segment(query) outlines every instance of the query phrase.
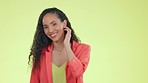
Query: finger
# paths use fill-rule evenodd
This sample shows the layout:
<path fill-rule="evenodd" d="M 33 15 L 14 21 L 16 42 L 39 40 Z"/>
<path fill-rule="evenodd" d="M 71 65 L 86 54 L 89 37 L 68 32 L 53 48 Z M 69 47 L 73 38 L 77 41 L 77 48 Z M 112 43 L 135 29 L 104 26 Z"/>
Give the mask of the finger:
<path fill-rule="evenodd" d="M 71 29 L 69 27 L 65 27 L 67 29 Z"/>
<path fill-rule="evenodd" d="M 65 28 L 63 29 L 69 32 L 71 32 L 71 29 L 67 28 Z"/>
<path fill-rule="evenodd" d="M 71 29 L 68 27 L 65 28 L 68 29 L 71 33 Z"/>

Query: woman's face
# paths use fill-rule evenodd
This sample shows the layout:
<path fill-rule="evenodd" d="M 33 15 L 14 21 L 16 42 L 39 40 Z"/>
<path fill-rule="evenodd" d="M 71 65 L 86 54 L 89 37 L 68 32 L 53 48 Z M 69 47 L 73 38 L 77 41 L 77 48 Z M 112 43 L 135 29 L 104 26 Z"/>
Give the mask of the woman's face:
<path fill-rule="evenodd" d="M 66 27 L 66 23 L 67 23 L 65 19 L 62 23 L 61 21 L 57 16 L 56 14 L 47 13 L 43 18 L 43 22 L 42 20 L 44 32 L 47 36 L 48 37 L 54 42 L 63 41 L 64 37 L 64 29 L 62 28 Z"/>

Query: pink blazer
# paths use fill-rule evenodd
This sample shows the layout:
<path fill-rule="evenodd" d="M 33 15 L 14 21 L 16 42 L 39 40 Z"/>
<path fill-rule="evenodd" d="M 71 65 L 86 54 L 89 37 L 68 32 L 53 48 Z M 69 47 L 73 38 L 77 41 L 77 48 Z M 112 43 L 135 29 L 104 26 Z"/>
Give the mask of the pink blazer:
<path fill-rule="evenodd" d="M 72 48 L 73 53 L 74 51 L 75 56 L 72 60 L 66 63 L 66 69 L 65 67 L 66 75 L 66 83 L 83 83 L 83 74 L 85 71 L 88 65 L 90 57 L 90 46 L 85 44 L 79 43 L 78 43 L 75 41 L 73 41 Z M 30 81 L 30 83 L 52 83 L 52 58 L 51 53 L 53 46 L 54 45 L 49 45 L 47 49 L 42 52 L 40 63 L 40 67 L 36 68 L 37 69 L 33 72 L 31 72 Z"/>

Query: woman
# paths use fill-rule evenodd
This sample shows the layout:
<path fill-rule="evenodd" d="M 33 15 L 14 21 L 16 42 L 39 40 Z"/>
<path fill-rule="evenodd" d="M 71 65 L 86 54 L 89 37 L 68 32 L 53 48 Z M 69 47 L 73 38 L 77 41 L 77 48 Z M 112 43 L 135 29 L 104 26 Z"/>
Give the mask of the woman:
<path fill-rule="evenodd" d="M 85 44 L 79 43 L 78 37 L 75 34 L 74 30 L 73 30 L 69 21 L 65 14 L 60 10 L 56 8 L 47 8 L 49 9 L 45 9 L 41 14 L 38 21 L 37 27 L 34 38 L 33 43 L 29 57 L 29 63 L 31 62 L 33 67 L 32 68 L 31 76 L 30 79 L 30 83 L 83 83 L 83 74 L 86 69 L 89 62 L 90 54 L 90 46 Z"/>

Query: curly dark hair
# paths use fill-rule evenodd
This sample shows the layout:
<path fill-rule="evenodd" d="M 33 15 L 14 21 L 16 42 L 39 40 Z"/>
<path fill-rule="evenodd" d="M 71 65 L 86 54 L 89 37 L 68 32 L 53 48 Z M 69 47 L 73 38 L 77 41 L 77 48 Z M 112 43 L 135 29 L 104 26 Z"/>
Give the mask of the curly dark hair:
<path fill-rule="evenodd" d="M 80 42 L 79 38 L 77 37 L 73 29 L 72 28 L 70 23 L 66 15 L 60 10 L 54 7 L 52 8 L 48 8 L 43 11 L 40 15 L 38 21 L 37 28 L 36 26 L 36 31 L 34 36 L 33 43 L 30 50 L 31 50 L 31 51 L 28 58 L 29 59 L 28 64 L 32 66 L 33 66 L 33 70 L 34 70 L 38 67 L 40 63 L 40 59 L 43 48 L 47 48 L 52 42 L 52 40 L 45 35 L 43 28 L 43 26 L 42 22 L 43 18 L 47 13 L 56 14 L 57 16 L 60 20 L 62 22 L 65 20 L 67 20 L 67 28 L 68 26 L 71 30 L 71 37 L 70 42 L 72 43 L 73 40 L 77 41 L 75 42 Z"/>

